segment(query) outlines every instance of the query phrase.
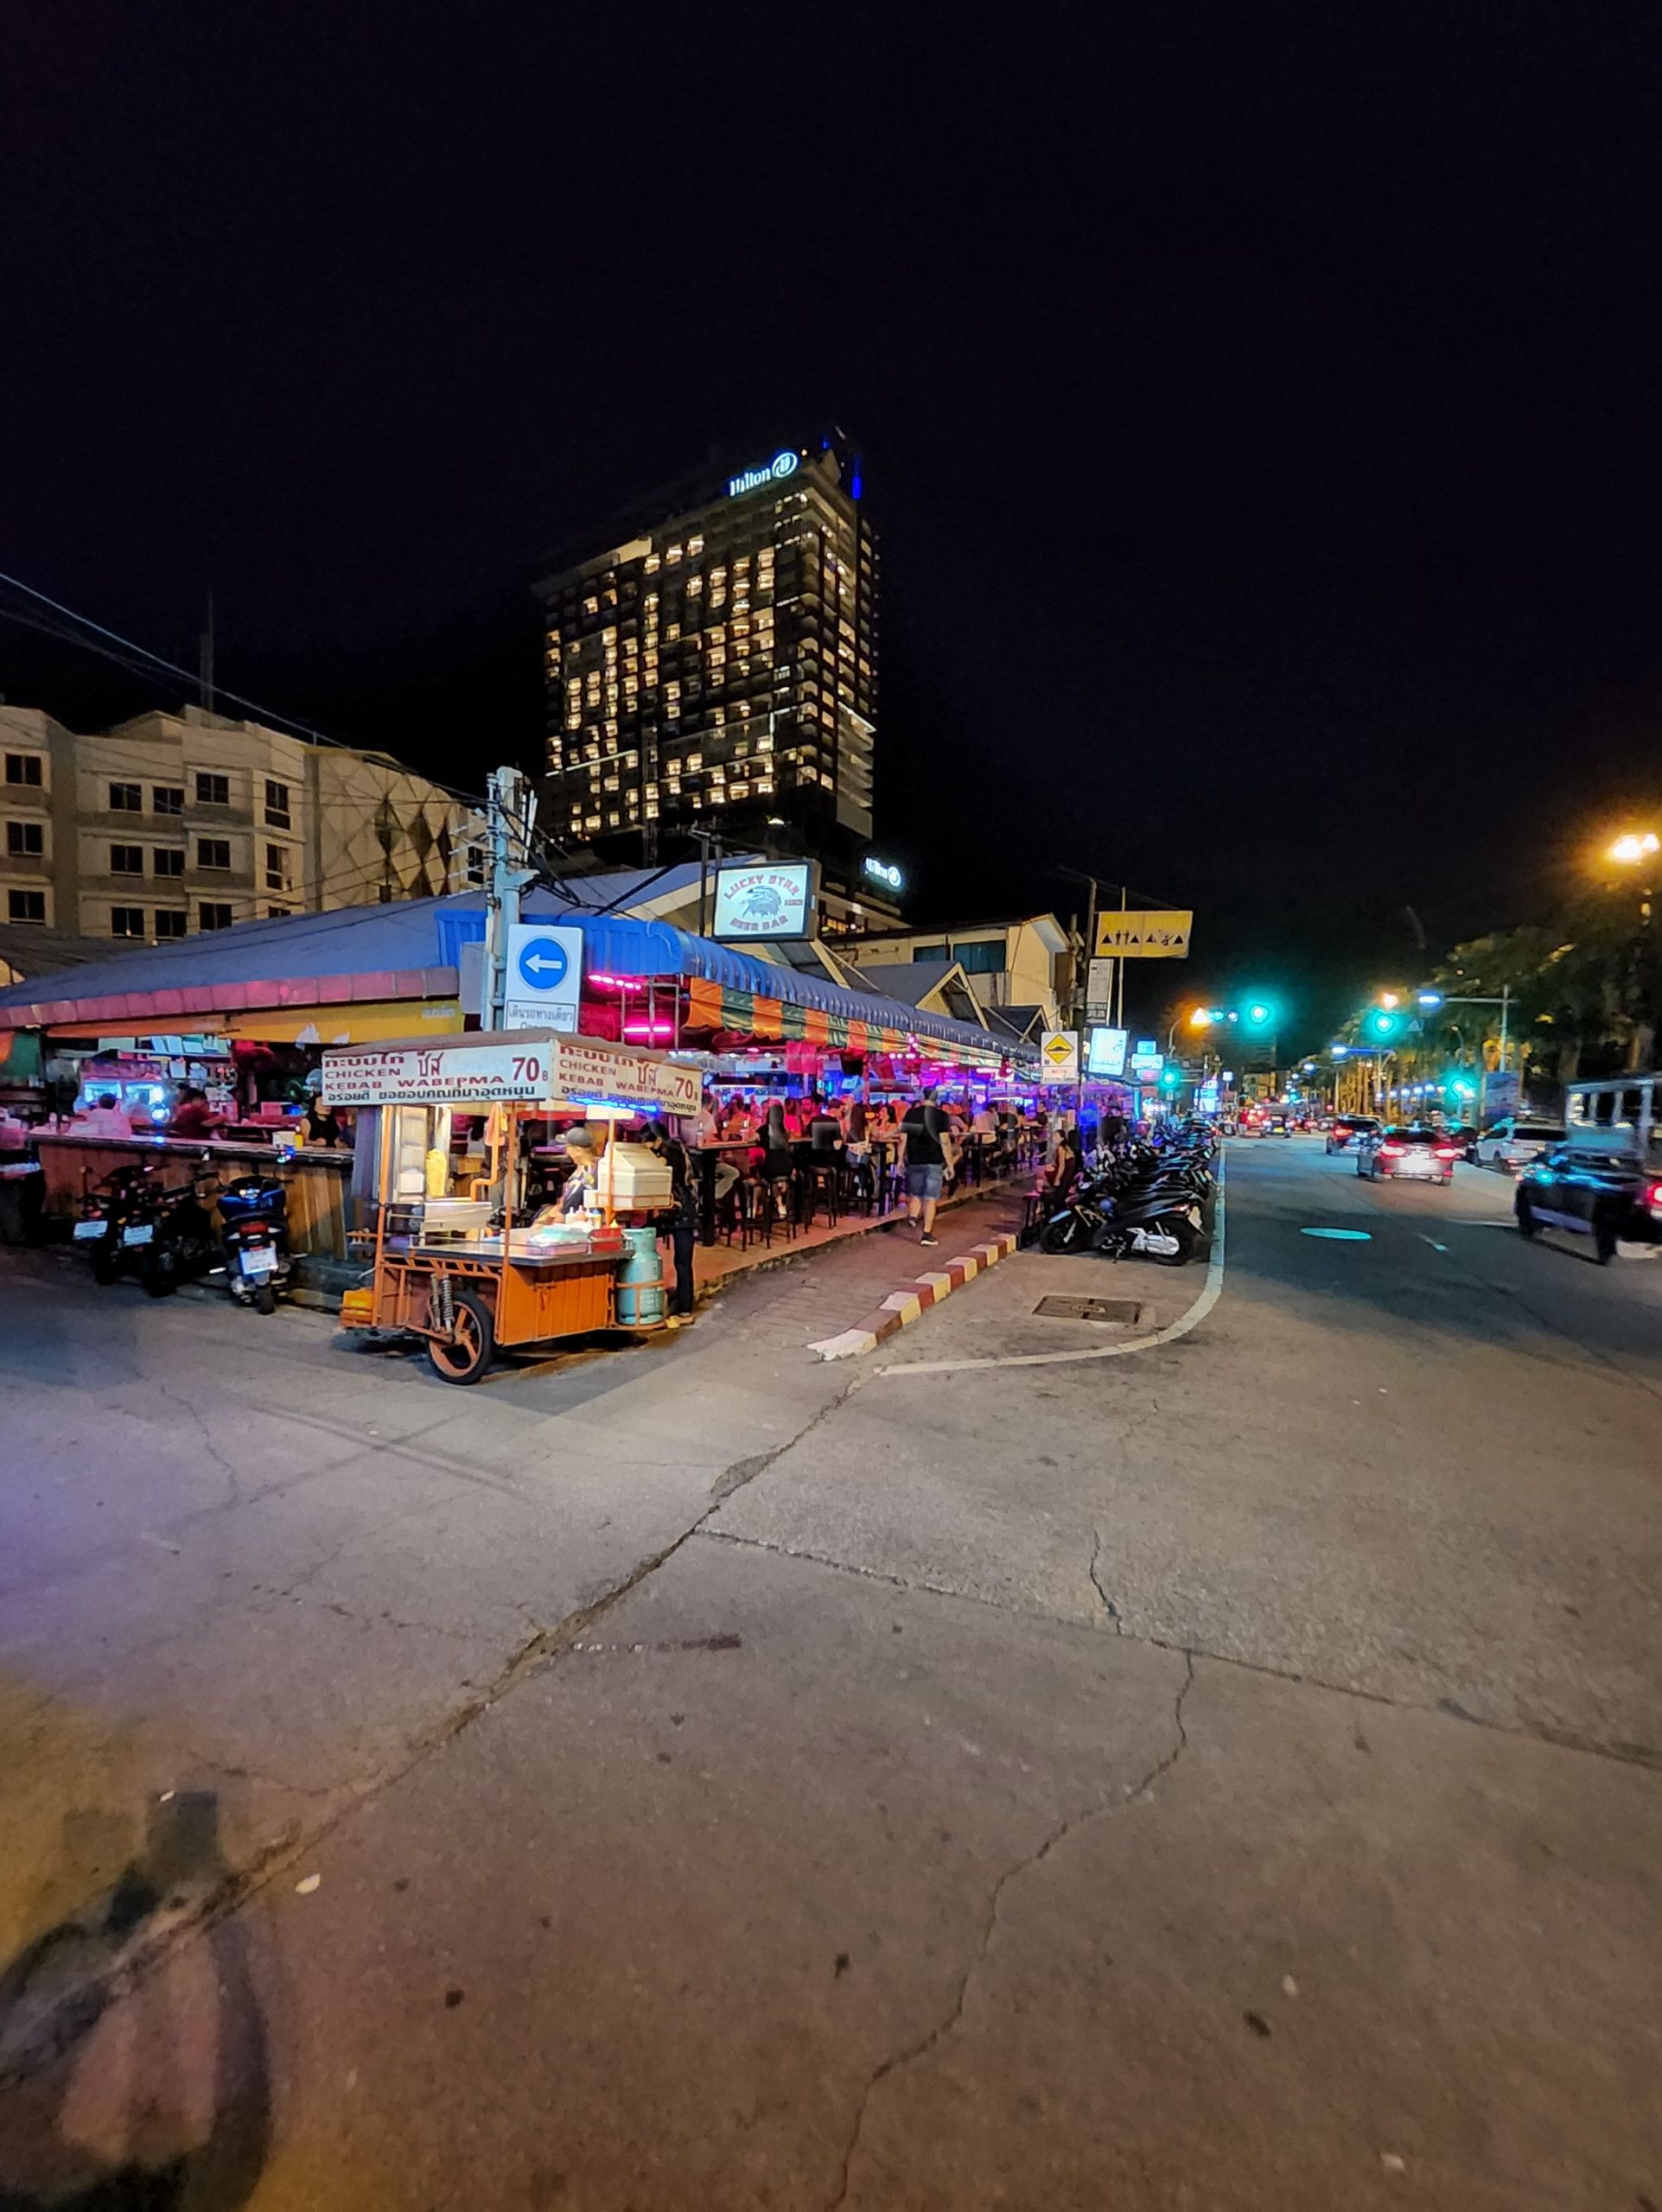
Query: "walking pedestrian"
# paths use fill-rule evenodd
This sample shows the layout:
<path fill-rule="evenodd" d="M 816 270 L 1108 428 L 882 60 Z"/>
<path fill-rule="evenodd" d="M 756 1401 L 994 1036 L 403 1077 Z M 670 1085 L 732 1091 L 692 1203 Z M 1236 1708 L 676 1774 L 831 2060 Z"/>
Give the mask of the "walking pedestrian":
<path fill-rule="evenodd" d="M 933 1089 L 926 1088 L 919 1099 L 909 1107 L 901 1124 L 901 1146 L 905 1171 L 908 1220 L 920 1225 L 920 1243 L 925 1246 L 935 1246 L 934 1219 L 943 1185 L 946 1164 L 945 1144 L 947 1120 L 936 1103 Z"/>
<path fill-rule="evenodd" d="M 672 1312 L 678 1319 L 691 1317 L 694 1310 L 694 1255 L 697 1227 L 697 1197 L 690 1158 L 685 1146 L 661 1122 L 652 1124 L 651 1143 L 670 1168 L 672 1196 L 668 1224 L 675 1270 Z"/>

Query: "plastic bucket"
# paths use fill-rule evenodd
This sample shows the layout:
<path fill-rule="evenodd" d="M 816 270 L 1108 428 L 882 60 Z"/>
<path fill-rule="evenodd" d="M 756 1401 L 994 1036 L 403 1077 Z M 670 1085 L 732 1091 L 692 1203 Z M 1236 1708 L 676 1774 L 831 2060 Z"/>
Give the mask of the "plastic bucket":
<path fill-rule="evenodd" d="M 655 1229 L 648 1227 L 631 1227 L 623 1231 L 626 1252 L 617 1274 L 616 1317 L 620 1326 L 651 1330 L 665 1325 L 665 1294 Z"/>

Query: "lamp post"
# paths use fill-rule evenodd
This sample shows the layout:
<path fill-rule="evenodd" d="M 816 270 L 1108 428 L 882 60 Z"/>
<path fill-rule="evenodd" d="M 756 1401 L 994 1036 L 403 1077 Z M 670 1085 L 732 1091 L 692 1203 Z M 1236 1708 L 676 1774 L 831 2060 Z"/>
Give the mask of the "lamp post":
<path fill-rule="evenodd" d="M 1509 1039 L 1510 987 L 1504 984 L 1500 996 L 1449 995 L 1432 990 L 1423 990 L 1417 995 L 1418 1006 L 1428 1010 L 1451 1005 L 1491 1006 L 1500 1007 L 1499 1071 L 1506 1073 Z M 1482 1125 L 1487 1090 L 1487 1065 L 1480 1065 L 1477 1117 L 1480 1128 Z M 1520 1114 L 1524 1105 L 1522 1049 L 1520 1045 L 1519 1058 L 1517 1108 Z"/>
<path fill-rule="evenodd" d="M 1642 871 L 1639 901 L 1640 932 L 1633 951 L 1637 1001 L 1641 1012 L 1630 1046 L 1630 1068 L 1640 1065 L 1645 1057 L 1645 1036 L 1654 1038 L 1652 930 L 1655 871 L 1662 842 L 1655 831 L 1627 832 L 1613 841 L 1607 856 L 1622 866 Z"/>

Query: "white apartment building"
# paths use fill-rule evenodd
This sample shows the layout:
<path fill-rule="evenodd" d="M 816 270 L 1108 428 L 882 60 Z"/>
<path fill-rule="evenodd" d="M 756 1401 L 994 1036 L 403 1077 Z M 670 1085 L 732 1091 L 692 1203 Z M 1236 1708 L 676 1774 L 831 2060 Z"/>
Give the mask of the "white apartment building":
<path fill-rule="evenodd" d="M 322 746 L 197 709 L 143 714 L 99 735 L 74 734 L 40 710 L 0 704 L 0 918 L 87 938 L 160 942 L 254 918 L 441 893 L 483 880 L 484 831 L 479 817 L 385 754 Z"/>

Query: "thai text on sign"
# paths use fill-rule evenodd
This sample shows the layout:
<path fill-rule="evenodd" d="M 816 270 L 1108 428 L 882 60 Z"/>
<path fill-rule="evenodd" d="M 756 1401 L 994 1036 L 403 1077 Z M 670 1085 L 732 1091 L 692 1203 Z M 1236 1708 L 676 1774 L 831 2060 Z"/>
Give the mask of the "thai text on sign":
<path fill-rule="evenodd" d="M 322 1064 L 323 1096 L 330 1106 L 367 1107 L 403 1104 L 614 1104 L 646 1111 L 689 1114 L 697 1110 L 701 1086 L 697 1069 L 650 1054 L 618 1050 L 591 1039 L 529 1037 L 510 1043 L 324 1054 Z"/>

